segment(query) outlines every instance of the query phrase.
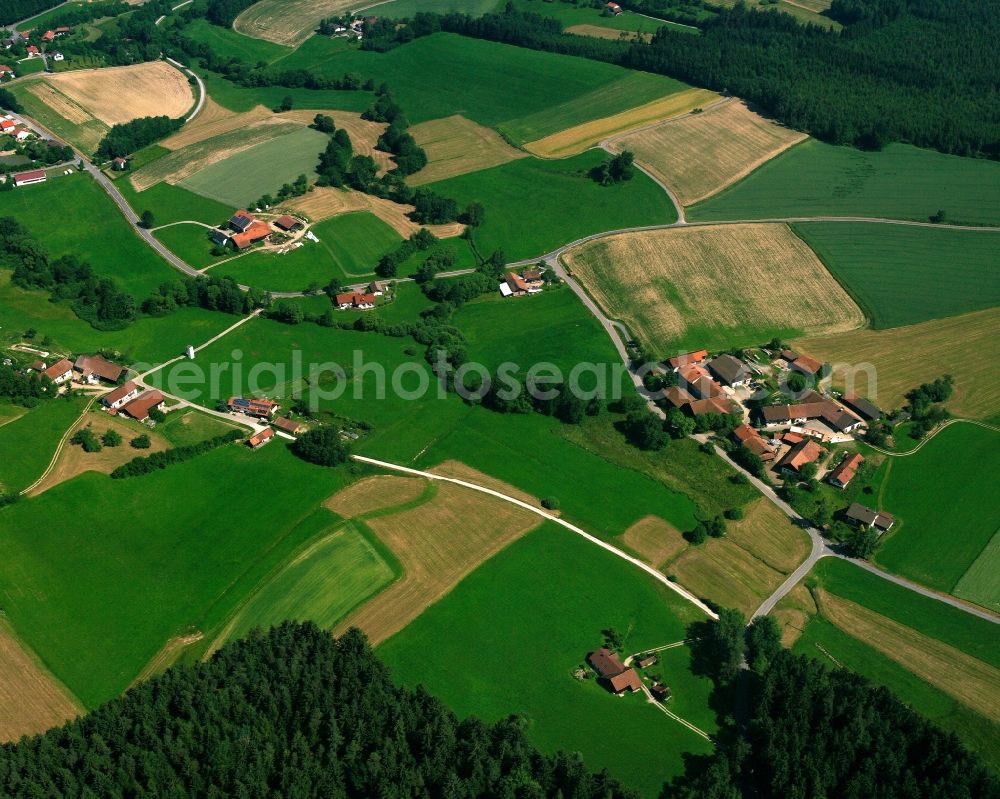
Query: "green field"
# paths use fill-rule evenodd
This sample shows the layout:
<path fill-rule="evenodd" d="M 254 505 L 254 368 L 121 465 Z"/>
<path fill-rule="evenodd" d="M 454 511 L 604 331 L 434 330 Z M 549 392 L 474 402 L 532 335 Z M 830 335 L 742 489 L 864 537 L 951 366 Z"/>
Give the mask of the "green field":
<path fill-rule="evenodd" d="M 192 445 L 216 436 L 222 435 L 233 429 L 239 429 L 238 425 L 228 423 L 218 418 L 196 410 L 189 408 L 169 413 L 166 420 L 156 426 L 156 432 L 162 435 L 174 446 Z"/>
<path fill-rule="evenodd" d="M 138 215 L 149 209 L 154 215 L 156 225 L 163 225 L 183 221 L 198 221 L 216 226 L 226 221 L 235 210 L 232 205 L 221 203 L 187 190 L 179 186 L 161 182 L 141 192 L 137 192 L 126 178 L 116 182 L 117 187 Z"/>
<path fill-rule="evenodd" d="M 215 54 L 223 59 L 238 58 L 255 67 L 260 61 L 270 63 L 290 54 L 293 49 L 270 42 L 242 35 L 231 29 L 215 25 L 202 18 L 196 18 L 184 27 L 183 31 L 186 36 L 194 41 L 208 45 Z"/>
<path fill-rule="evenodd" d="M 326 135 L 310 128 L 302 129 L 268 140 L 211 165 L 180 181 L 179 185 L 201 195 L 229 205 L 243 207 L 265 194 L 276 194 L 283 184 L 293 182 L 301 173 L 313 178 L 319 155 L 325 147 L 328 139 Z"/>
<path fill-rule="evenodd" d="M 578 298 L 566 287 L 556 287 L 538 294 L 516 299 L 504 298 L 498 292 L 477 299 L 462 306 L 453 317 L 453 324 L 461 330 L 467 339 L 469 358 L 494 370 L 502 363 L 511 361 L 519 364 L 524 371 L 536 362 L 548 362 L 558 367 L 566 377 L 578 363 L 599 361 L 609 366 L 620 362 L 605 330 L 583 307 Z"/>
<path fill-rule="evenodd" d="M 953 590 L 955 595 L 982 605 L 996 612 L 1000 612 L 1000 554 L 1000 531 L 998 531 L 958 582 Z"/>
<path fill-rule="evenodd" d="M 29 328 L 36 328 L 39 337 L 50 336 L 59 350 L 71 352 L 89 352 L 100 349 L 120 352 L 124 362 L 143 361 L 155 364 L 181 354 L 188 344 L 198 344 L 212 337 L 237 321 L 235 316 L 197 308 L 183 308 L 166 317 L 141 317 L 126 328 L 118 331 L 98 331 L 77 316 L 66 303 L 51 303 L 48 292 L 23 290 L 10 284 L 10 270 L 0 270 L 0 340 L 12 342 L 20 340 L 21 333 Z"/>
<path fill-rule="evenodd" d="M 562 160 L 520 159 L 503 165 L 430 184 L 431 189 L 458 202 L 460 207 L 479 201 L 485 208 L 485 223 L 475 230 L 475 241 L 480 253 L 487 257 L 496 249 L 502 249 L 507 261 L 537 257 L 588 234 L 628 227 L 676 222 L 676 210 L 665 193 L 649 178 L 637 171 L 632 180 L 603 187 L 589 177 L 588 171 L 608 156 L 601 151 L 589 151 L 576 156 Z"/>
<path fill-rule="evenodd" d="M 368 8 L 378 9 L 375 13 L 382 17 L 402 19 L 411 17 L 418 12 L 446 14 L 452 12 L 457 12 L 477 16 L 497 10 L 498 4 L 497 0 L 392 0 L 374 5 L 369 4 Z M 368 9 L 364 7 L 358 7 L 359 13 Z"/>
<path fill-rule="evenodd" d="M 213 255 L 211 251 L 217 247 L 209 238 L 207 229 L 200 225 L 190 224 L 175 224 L 155 231 L 154 236 L 165 245 L 176 255 L 191 266 L 200 269 L 234 256 L 230 247 L 223 255 L 217 256 Z"/>
<path fill-rule="evenodd" d="M 686 622 L 697 618 L 695 609 L 633 567 L 550 523 L 510 546 L 467 577 L 446 597 L 378 649 L 395 676 L 407 685 L 422 684 L 462 716 L 474 714 L 490 722 L 515 712 L 527 715 L 529 736 L 541 749 L 578 751 L 590 769 L 604 769 L 647 797 L 657 796 L 662 783 L 683 771 L 683 753 L 708 754 L 712 746 L 635 695 L 615 698 L 594 680 L 576 681 L 571 673 L 601 641 L 601 629 L 612 627 L 625 633 L 627 652 L 684 639 Z M 709 681 L 692 675 L 682 658 L 669 658 L 659 670 L 677 698 L 670 703 L 673 710 L 713 733 L 715 726 L 708 704 Z M 545 577 L 539 580 L 538 570 L 544 563 Z"/>
<path fill-rule="evenodd" d="M 616 16 L 603 16 L 603 9 L 583 4 L 579 5 L 565 2 L 546 2 L 546 0 L 515 0 L 514 5 L 516 9 L 556 19 L 563 24 L 564 28 L 584 24 L 619 31 L 626 31 L 651 35 L 663 26 L 673 30 L 698 35 L 701 31 L 695 27 L 652 18 L 628 11 Z M 386 13 L 384 5 L 379 11 Z M 706 13 L 706 18 L 713 15 Z M 414 3 L 419 0 L 409 0 Z"/>
<path fill-rule="evenodd" d="M 313 621 L 323 628 L 331 629 L 349 612 L 394 579 L 392 569 L 356 527 L 348 523 L 334 530 L 297 553 L 260 587 L 238 611 L 226 629 L 226 639 L 242 637 L 254 626 L 267 628 L 288 619 Z M 331 527 L 337 524 L 335 515 L 326 511 Z"/>
<path fill-rule="evenodd" d="M 943 209 L 948 222 L 976 225 L 1000 225 L 1000 163 L 959 157 L 899 144 L 888 145 L 882 152 L 866 152 L 851 148 L 834 146 L 809 139 L 763 165 L 744 180 L 686 211 L 690 220 L 723 220 L 826 215 L 895 218 L 923 221 Z"/>
<path fill-rule="evenodd" d="M 20 417 L 0 426 L 0 493 L 9 493 L 22 490 L 42 475 L 51 460 L 60 439 L 82 412 L 87 401 L 80 399 L 66 400 L 62 398 L 44 401 Z"/>
<path fill-rule="evenodd" d="M 634 71 L 592 60 L 549 53 L 440 32 L 381 54 L 357 49 L 345 50 L 325 37 L 313 36 L 280 64 L 285 68 L 308 68 L 331 78 L 353 71 L 378 83 L 387 82 L 412 124 L 459 113 L 487 127 L 497 127 L 518 143 L 530 141 L 591 119 L 611 115 L 687 88 L 685 84 L 665 77 Z M 441 91 L 441 75 L 461 75 L 463 80 L 451 82 L 447 91 Z"/>
<path fill-rule="evenodd" d="M 886 568 L 942 591 L 951 592 L 965 573 L 987 547 L 1000 525 L 1000 506 L 995 500 L 996 476 L 1000 467 L 1000 434 L 971 424 L 953 424 L 939 433 L 915 454 L 895 459 L 884 490 L 882 507 L 896 516 L 898 528 L 892 531 L 876 556 L 877 561 Z M 993 607 L 997 596 L 980 596 L 975 600 Z M 994 560 L 992 570 L 1000 570 L 1000 562 Z"/>
<path fill-rule="evenodd" d="M 89 472 L 0 512 L 0 530 L 6 554 L 0 563 L 0 598 L 9 623 L 45 664 L 89 709 L 121 692 L 171 637 L 201 629 L 207 634 L 272 570 L 324 529 L 330 516 L 312 513 L 318 502 L 341 487 L 348 475 L 342 470 L 321 469 L 294 458 L 280 441 L 254 453 L 235 443 L 153 474 L 121 481 Z M 82 506 L 96 523 L 72 524 Z M 220 514 L 219 497 L 233 498 Z M 40 518 L 67 522 L 38 525 Z"/>
<path fill-rule="evenodd" d="M 177 273 L 139 238 L 109 197 L 89 175 L 78 173 L 0 195 L 0 216 L 13 216 L 26 227 L 32 237 L 40 241 L 53 258 L 71 253 L 90 263 L 96 274 L 113 278 L 140 303 L 163 282 L 176 277 Z"/>
<path fill-rule="evenodd" d="M 794 231 L 816 252 L 833 274 L 857 301 L 875 329 L 903 326 L 1000 305 L 1000 270 L 994 269 L 995 255 L 1000 244 L 1000 232 L 982 232 L 858 223 L 807 223 L 793 226 Z"/>
<path fill-rule="evenodd" d="M 192 69 L 201 77 L 211 98 L 224 107 L 237 112 L 249 111 L 257 105 L 263 105 L 268 108 L 278 107 L 286 96 L 293 96 L 294 108 L 317 109 L 338 109 L 347 111 L 362 112 L 371 105 L 373 96 L 370 92 L 356 91 L 295 89 L 279 86 L 272 86 L 245 88 L 203 68 L 193 66 Z M 281 67 L 288 66 L 285 62 Z"/>
<path fill-rule="evenodd" d="M 374 268 L 381 256 L 401 243 L 402 237 L 387 224 L 370 212 L 356 212 L 336 216 L 310 228 L 320 241 L 320 246 L 327 251 L 341 277 L 348 279 L 362 278 L 373 274 Z"/>

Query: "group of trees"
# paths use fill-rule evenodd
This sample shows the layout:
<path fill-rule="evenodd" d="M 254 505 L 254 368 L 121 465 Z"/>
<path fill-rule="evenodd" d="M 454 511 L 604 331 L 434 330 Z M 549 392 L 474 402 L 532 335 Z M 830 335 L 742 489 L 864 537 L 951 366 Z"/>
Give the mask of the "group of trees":
<path fill-rule="evenodd" d="M 98 159 L 108 160 L 117 157 L 124 157 L 163 138 L 177 130 L 183 123 L 183 119 L 173 119 L 167 116 L 155 116 L 136 119 L 126 123 L 119 123 L 111 127 L 99 144 L 96 154 Z"/>
<path fill-rule="evenodd" d="M 142 312 L 150 316 L 166 316 L 181 307 L 196 307 L 233 314 L 240 315 L 270 304 L 270 297 L 268 293 L 252 288 L 247 292 L 243 292 L 235 281 L 228 277 L 209 276 L 196 278 L 181 277 L 162 283 L 156 292 L 142 303 Z"/>
<path fill-rule="evenodd" d="M 561 796 L 574 799 L 632 799 L 633 795 L 605 774 L 589 773 L 577 754 L 542 754 L 528 741 L 525 721 L 512 717 L 488 724 L 475 718 L 461 720 L 425 690 L 397 686 L 360 631 L 352 629 L 338 639 L 313 624 L 287 622 L 264 633 L 254 629 L 248 638 L 228 644 L 202 664 L 177 666 L 133 688 L 89 714 L 45 734 L 0 748 L 0 795 L 122 796 L 343 797 L 431 796 L 452 799 Z"/>
<path fill-rule="evenodd" d="M 225 433 L 195 444 L 176 447 L 146 456 L 139 456 L 116 468 L 112 471 L 110 476 L 115 479 L 121 479 L 148 474 L 167 467 L 174 464 L 184 462 L 214 449 L 242 438 L 244 434 L 238 430 L 230 430 Z"/>
<path fill-rule="evenodd" d="M 303 173 L 298 176 L 292 183 L 284 183 L 277 191 L 275 195 L 265 194 L 259 198 L 247 204 L 247 208 L 251 209 L 255 208 L 266 209 L 289 198 L 299 197 L 305 195 L 309 189 L 308 179 L 307 175 Z"/>
<path fill-rule="evenodd" d="M 102 330 L 116 330 L 128 326 L 136 316 L 135 300 L 131 295 L 121 291 L 112 279 L 97 276 L 89 265 L 73 254 L 51 259 L 44 247 L 13 217 L 2 217 L 0 221 L 0 263 L 13 268 L 12 283 L 24 288 L 48 290 L 54 299 L 70 301 L 75 313 L 96 328 Z"/>
<path fill-rule="evenodd" d="M 305 433 L 298 436 L 291 446 L 292 453 L 306 461 L 317 465 L 331 467 L 344 463 L 350 458 L 350 446 L 335 427 L 329 426 L 323 426 L 311 429 Z"/>
<path fill-rule="evenodd" d="M 606 158 L 606 159 L 591 170 L 590 175 L 593 180 L 605 186 L 630 180 L 634 174 L 634 154 L 628 150 Z"/>
<path fill-rule="evenodd" d="M 207 20 L 212 23 L 222 27 L 229 28 L 240 13 L 254 4 L 258 0 L 208 0 L 207 6 L 204 13 Z"/>
<path fill-rule="evenodd" d="M 389 86 L 384 83 L 377 88 L 374 103 L 362 114 L 363 118 L 377 122 L 389 123 L 389 127 L 383 132 L 378 141 L 379 149 L 393 154 L 396 165 L 395 171 L 401 176 L 413 174 L 423 168 L 427 162 L 427 157 L 425 152 L 407 131 L 409 124 L 402 109 L 393 98 Z"/>
<path fill-rule="evenodd" d="M 50 391 L 50 381 L 43 375 L 38 375 L 28 372 L 14 363 L 8 364 L 0 363 L 0 397 L 6 402 L 29 408 L 34 407 L 44 398 L 54 396 L 54 392 Z"/>
<path fill-rule="evenodd" d="M 28 17 L 35 15 L 60 4 L 61 0 L 0 0 L 0 25 L 8 25 L 22 20 Z"/>

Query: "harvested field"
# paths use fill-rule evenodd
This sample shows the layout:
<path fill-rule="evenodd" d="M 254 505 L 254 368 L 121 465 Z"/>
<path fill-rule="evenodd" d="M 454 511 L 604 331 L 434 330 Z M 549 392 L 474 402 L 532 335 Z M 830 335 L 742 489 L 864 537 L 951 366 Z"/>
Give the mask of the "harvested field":
<path fill-rule="evenodd" d="M 782 644 L 786 647 L 791 647 L 803 632 L 810 620 L 818 611 L 812 595 L 805 585 L 800 583 L 781 600 L 775 609 L 770 615 L 777 620 L 782 629 Z"/>
<path fill-rule="evenodd" d="M 620 537 L 621 542 L 655 567 L 659 567 L 681 552 L 687 545 L 681 533 L 675 527 L 659 517 L 650 515 L 641 519 L 627 529 Z"/>
<path fill-rule="evenodd" d="M 1000 371 L 996 355 L 996 332 L 1000 327 L 1000 309 L 996 308 L 889 330 L 860 330 L 799 340 L 793 345 L 814 357 L 833 364 L 873 365 L 877 382 L 872 387 L 861 368 L 853 389 L 871 398 L 885 409 L 902 406 L 906 392 L 934 376 L 950 374 L 955 378 L 954 393 L 946 404 L 953 414 L 971 418 L 988 417 L 1000 411 Z M 844 387 L 846 368 L 834 368 L 833 385 Z M 985 353 L 985 357 L 955 358 L 957 347 L 969 352 Z"/>
<path fill-rule="evenodd" d="M 428 484 L 424 479 L 394 475 L 378 475 L 361 479 L 338 492 L 323 503 L 325 507 L 345 518 L 357 517 L 373 512 L 415 501 L 422 496 Z"/>
<path fill-rule="evenodd" d="M 204 140 L 177 150 L 136 171 L 130 178 L 132 186 L 140 192 L 162 182 L 175 184 L 211 165 L 222 161 L 231 156 L 245 151 L 256 145 L 303 128 L 298 124 L 279 120 L 247 128 L 243 128 Z"/>
<path fill-rule="evenodd" d="M 418 143 L 427 153 L 428 165 L 407 180 L 410 185 L 420 185 L 499 165 L 518 158 L 527 157 L 526 153 L 511 146 L 495 131 L 471 121 L 460 115 L 455 115 L 422 123 L 411 128 L 410 132 Z"/>
<path fill-rule="evenodd" d="M 772 568 L 785 573 L 790 573 L 809 555 L 810 543 L 806 533 L 790 522 L 787 516 L 770 501 L 762 497 L 747 507 L 743 520 L 727 522 L 727 538 L 743 548 Z"/>
<path fill-rule="evenodd" d="M 363 119 L 360 114 L 346 111 L 324 110 L 295 110 L 275 115 L 280 119 L 297 122 L 303 125 L 311 125 L 316 115 L 321 113 L 331 117 L 338 129 L 343 128 L 347 133 L 351 141 L 354 154 L 371 156 L 379 165 L 380 171 L 387 170 L 395 166 L 391 159 L 392 154 L 376 149 L 376 144 L 380 136 L 388 126 L 384 123 L 375 122 Z"/>
<path fill-rule="evenodd" d="M 607 138 L 650 125 L 659 121 L 686 114 L 693 109 L 715 101 L 720 95 L 705 89 L 689 88 L 617 114 L 583 123 L 550 135 L 525 145 L 527 151 L 542 157 L 565 157 L 580 153 Z"/>
<path fill-rule="evenodd" d="M 491 476 L 456 460 L 447 460 L 429 469 L 432 473 L 465 481 L 506 494 L 537 508 L 543 509 L 540 499 L 515 487 L 509 483 Z M 560 511 L 545 510 L 552 515 L 559 516 Z"/>
<path fill-rule="evenodd" d="M 664 571 L 676 576 L 678 582 L 693 593 L 723 606 L 739 608 L 748 618 L 760 606 L 761 602 L 779 586 L 784 578 L 783 574 L 767 566 L 733 541 L 723 539 L 710 539 L 698 547 L 690 547 Z"/>
<path fill-rule="evenodd" d="M 261 105 L 247 112 L 238 113 L 225 108 L 214 101 L 211 97 L 207 97 L 202 110 L 195 119 L 185 125 L 178 131 L 160 142 L 161 146 L 171 150 L 175 150 L 230 132 L 255 125 L 275 115 L 272 111 Z"/>
<path fill-rule="evenodd" d="M 27 87 L 28 91 L 51 108 L 55 112 L 73 124 L 83 124 L 95 118 L 90 113 L 78 103 L 67 96 L 52 84 L 46 81 L 37 81 Z"/>
<path fill-rule="evenodd" d="M 423 226 L 411 221 L 406 215 L 413 210 L 413 206 L 397 204 L 389 200 L 351 190 L 345 190 L 329 187 L 318 187 L 305 195 L 291 200 L 283 204 L 284 208 L 304 214 L 313 221 L 321 221 L 342 214 L 357 211 L 369 211 L 381 219 L 406 239 Z M 431 225 L 425 226 L 439 238 L 455 237 L 462 233 L 465 227 L 458 222 L 444 225 Z"/>
<path fill-rule="evenodd" d="M 538 525 L 542 520 L 528 511 L 487 495 L 449 483 L 442 483 L 433 499 L 411 510 L 369 520 L 367 524 L 383 543 L 391 549 L 403 566 L 403 576 L 339 624 L 335 635 L 354 625 L 361 628 L 375 645 L 403 628 L 426 608 L 448 593 L 458 582 L 483 562 Z"/>
<path fill-rule="evenodd" d="M 25 650 L 5 623 L 0 622 L 0 707 L 3 711 L 0 715 L 0 744 L 17 740 L 23 735 L 32 735 L 61 724 L 81 714 L 83 710 L 75 699 L 29 652 Z"/>
<path fill-rule="evenodd" d="M 857 604 L 821 590 L 817 590 L 817 599 L 823 616 L 846 633 L 864 642 L 932 685 L 984 716 L 995 721 L 1000 720 L 1000 671 L 961 651 Z"/>
<path fill-rule="evenodd" d="M 698 114 L 692 114 L 615 139 L 611 146 L 617 151 L 628 150 L 634 153 L 637 161 L 671 188 L 683 205 L 691 205 L 712 195 L 741 179 L 759 166 L 805 138 L 806 134 L 783 127 L 753 112 L 741 101 L 733 99 Z"/>
<path fill-rule="evenodd" d="M 51 75 L 48 80 L 71 100 L 77 103 L 108 126 L 147 116 L 165 115 L 175 118 L 183 116 L 192 107 L 195 98 L 191 87 L 183 73 L 163 61 L 154 61 L 129 66 L 64 72 Z"/>
<path fill-rule="evenodd" d="M 233 23 L 233 29 L 245 35 L 288 46 L 296 46 L 312 35 L 323 18 L 338 16 L 358 7 L 358 3 L 345 0 L 262 0 L 243 11 Z"/>
<path fill-rule="evenodd" d="M 613 235 L 566 252 L 564 260 L 610 317 L 622 320 L 636 337 L 660 354 L 685 346 L 726 347 L 758 343 L 776 335 L 786 335 L 793 323 L 799 330 L 829 333 L 852 330 L 865 323 L 862 312 L 809 248 L 783 224 L 738 224 L 669 229 Z"/>
<path fill-rule="evenodd" d="M 631 41 L 640 40 L 647 43 L 652 39 L 652 34 L 648 33 L 642 33 L 619 30 L 601 26 L 588 24 L 577 24 L 565 28 L 564 32 L 573 34 L 607 39 Z"/>
<path fill-rule="evenodd" d="M 17 96 L 26 112 L 43 125 L 61 138 L 87 152 L 95 151 L 109 128 L 81 106 L 43 79 L 21 84 L 17 89 Z"/>
<path fill-rule="evenodd" d="M 95 411 L 87 414 L 73 427 L 73 431 L 89 426 L 98 439 L 107 430 L 115 430 L 123 439 L 122 444 L 116 447 L 103 447 L 100 452 L 86 453 L 81 446 L 66 443 L 59 455 L 55 465 L 42 483 L 30 492 L 29 496 L 35 496 L 86 471 L 93 471 L 108 475 L 115 468 L 138 456 L 166 450 L 168 445 L 164 438 L 135 422 L 113 417 L 101 411 Z M 144 450 L 136 450 L 129 445 L 129 440 L 144 432 L 150 436 L 151 448 Z"/>

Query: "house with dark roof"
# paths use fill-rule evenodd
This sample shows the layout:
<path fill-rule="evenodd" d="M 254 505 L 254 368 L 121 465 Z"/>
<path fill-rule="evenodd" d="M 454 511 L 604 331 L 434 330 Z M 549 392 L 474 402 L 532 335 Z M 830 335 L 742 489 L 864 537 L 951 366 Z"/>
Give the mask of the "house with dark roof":
<path fill-rule="evenodd" d="M 887 513 L 875 510 L 854 501 L 845 513 L 845 519 L 855 526 L 863 526 L 869 528 L 874 528 L 884 531 L 891 529 L 895 522 L 894 517 Z"/>
<path fill-rule="evenodd" d="M 792 447 L 780 464 L 782 471 L 796 476 L 801 474 L 803 468 L 810 463 L 817 463 L 825 451 L 815 440 L 805 439 Z"/>
<path fill-rule="evenodd" d="M 140 390 L 133 381 L 129 381 L 101 397 L 100 403 L 109 410 L 117 410 L 138 396 Z"/>
<path fill-rule="evenodd" d="M 280 407 L 277 402 L 267 399 L 236 397 L 230 397 L 227 404 L 231 412 L 241 412 L 247 415 L 259 418 L 271 418 L 276 414 Z"/>
<path fill-rule="evenodd" d="M 860 453 L 848 453 L 841 461 L 828 477 L 828 481 L 833 485 L 842 489 L 846 488 L 853 479 L 858 469 L 865 459 Z"/>
<path fill-rule="evenodd" d="M 209 229 L 209 237 L 212 242 L 220 247 L 224 247 L 228 245 L 231 236 L 229 232 L 227 231 L 216 228 Z"/>
<path fill-rule="evenodd" d="M 633 692 L 639 692 L 642 688 L 642 683 L 638 674 L 634 669 L 630 668 L 625 670 L 621 673 L 612 677 L 608 678 L 608 683 L 612 691 L 617 694 L 621 694 L 626 691 Z"/>
<path fill-rule="evenodd" d="M 730 354 L 726 353 L 711 360 L 707 365 L 712 374 L 722 383 L 734 388 L 744 385 L 750 377 L 749 367 L 743 362 Z"/>
<path fill-rule="evenodd" d="M 255 221 L 253 215 L 243 210 L 237 210 L 233 217 L 231 217 L 228 223 L 229 227 L 236 233 L 245 233 Z"/>
<path fill-rule="evenodd" d="M 861 424 L 861 420 L 851 414 L 831 399 L 812 389 L 798 403 L 768 406 L 761 409 L 761 416 L 768 427 L 792 424 L 803 424 L 811 419 L 819 419 L 836 431 L 844 433 L 850 432 Z"/>
<path fill-rule="evenodd" d="M 634 669 L 626 668 L 616 653 L 606 648 L 601 648 L 589 654 L 587 660 L 602 680 L 606 682 L 614 693 L 620 694 L 627 690 L 633 692 L 640 690 L 642 686 L 640 678 Z"/>
<path fill-rule="evenodd" d="M 283 214 L 276 219 L 274 221 L 275 226 L 284 231 L 289 232 L 298 230 L 304 227 L 304 223 L 294 217 L 287 214 Z"/>
<path fill-rule="evenodd" d="M 881 419 L 884 414 L 877 406 L 868 400 L 855 394 L 844 395 L 842 399 L 844 404 L 858 415 L 864 419 L 870 421 Z"/>
<path fill-rule="evenodd" d="M 126 369 L 98 355 L 79 355 L 72 367 L 79 375 L 78 379 L 89 384 L 97 384 L 102 380 L 111 383 L 117 383 Z"/>

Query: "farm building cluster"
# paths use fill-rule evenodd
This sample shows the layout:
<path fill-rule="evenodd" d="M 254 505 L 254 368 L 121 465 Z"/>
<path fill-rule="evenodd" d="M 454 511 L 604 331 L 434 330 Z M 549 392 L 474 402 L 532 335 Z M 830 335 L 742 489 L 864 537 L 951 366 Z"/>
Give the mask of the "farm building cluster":
<path fill-rule="evenodd" d="M 542 292 L 544 285 L 544 274 L 540 268 L 536 266 L 523 269 L 519 272 L 515 271 L 507 271 L 499 284 L 499 291 L 503 297 L 517 297 Z"/>
<path fill-rule="evenodd" d="M 242 252 L 257 244 L 263 244 L 274 236 L 286 237 L 304 230 L 306 224 L 301 220 L 286 214 L 266 219 L 242 209 L 236 211 L 226 224 L 227 225 L 209 229 L 209 237 L 214 244 L 224 248 L 230 247 L 237 252 Z"/>
<path fill-rule="evenodd" d="M 869 400 L 854 393 L 836 394 L 828 389 L 824 364 L 810 356 L 787 349 L 761 350 L 753 358 L 744 353 L 721 353 L 712 358 L 706 349 L 683 353 L 660 363 L 656 371 L 667 386 L 663 389 L 661 403 L 668 412 L 675 410 L 696 420 L 711 415 L 736 417 L 740 422 L 727 434 L 732 446 L 750 452 L 762 465 L 763 474 L 775 483 L 821 480 L 842 491 L 852 485 L 867 459 L 860 453 L 837 445 L 849 445 L 867 429 L 868 424 L 880 422 L 886 414 Z M 867 514 L 844 511 L 841 517 L 852 525 L 887 530 L 894 524 L 891 515 L 879 512 L 869 520 Z"/>
<path fill-rule="evenodd" d="M 65 60 L 64 54 L 53 47 L 56 40 L 71 33 L 73 28 L 69 26 L 59 26 L 54 28 L 41 31 L 33 29 L 22 31 L 11 31 L 9 35 L 2 40 L 3 50 L 9 52 L 13 51 L 15 55 L 23 50 L 24 54 L 22 60 L 37 58 L 59 62 Z M 13 69 L 8 66 L 9 73 L 5 70 L 0 70 L 0 75 L 14 77 Z"/>
<path fill-rule="evenodd" d="M 603 685 L 611 692 L 617 695 L 642 691 L 644 687 L 644 682 L 637 669 L 646 669 L 658 663 L 657 655 L 651 653 L 638 656 L 635 661 L 636 667 L 626 665 L 616 652 L 606 647 L 602 647 L 587 654 L 587 661 Z M 670 688 L 655 679 L 649 693 L 658 701 L 667 701 L 671 696 Z"/>

